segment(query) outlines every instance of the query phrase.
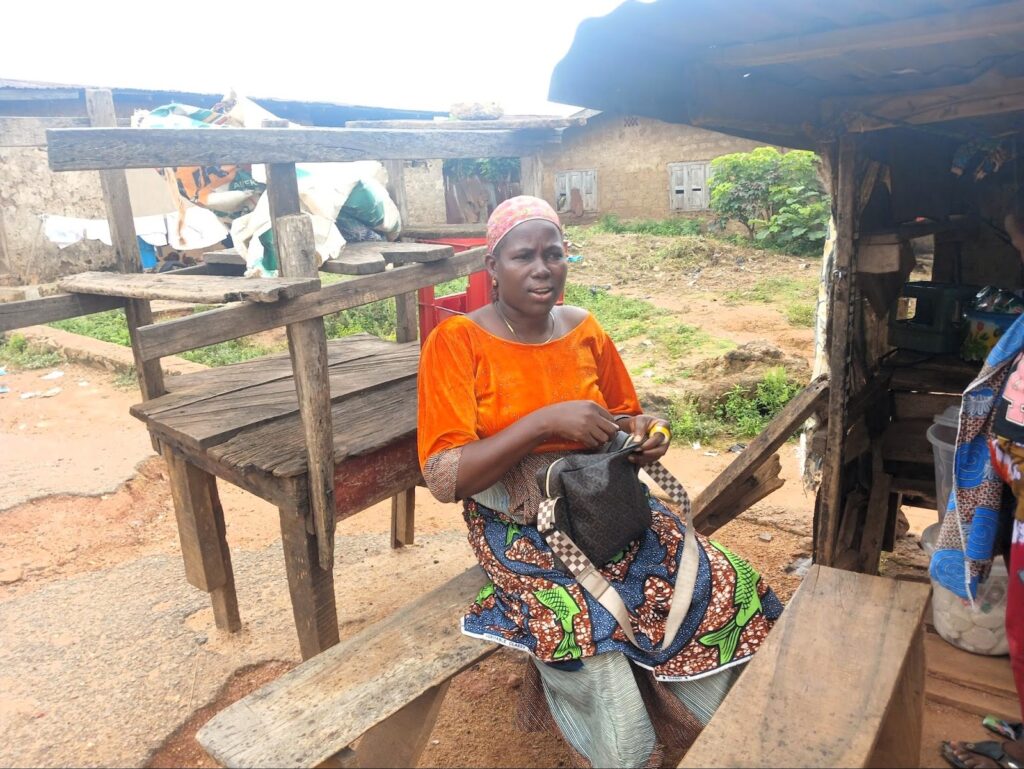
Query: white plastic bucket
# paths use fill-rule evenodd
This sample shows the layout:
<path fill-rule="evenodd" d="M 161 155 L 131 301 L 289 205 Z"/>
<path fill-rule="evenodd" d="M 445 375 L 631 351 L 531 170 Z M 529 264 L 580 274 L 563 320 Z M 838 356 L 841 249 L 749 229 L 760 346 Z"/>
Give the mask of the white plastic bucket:
<path fill-rule="evenodd" d="M 936 422 L 927 430 L 927 439 L 931 443 L 933 450 L 936 493 L 936 503 L 939 521 L 943 521 L 953 483 L 954 460 L 956 446 L 957 428 Z"/>
<path fill-rule="evenodd" d="M 988 579 L 979 587 L 974 607 L 932 579 L 933 592 L 932 601 L 933 623 L 940 636 L 950 643 L 969 652 L 986 655 L 1008 655 L 1008 644 L 1005 631 L 1008 580 L 1007 571 L 1002 558 L 996 556 Z"/>

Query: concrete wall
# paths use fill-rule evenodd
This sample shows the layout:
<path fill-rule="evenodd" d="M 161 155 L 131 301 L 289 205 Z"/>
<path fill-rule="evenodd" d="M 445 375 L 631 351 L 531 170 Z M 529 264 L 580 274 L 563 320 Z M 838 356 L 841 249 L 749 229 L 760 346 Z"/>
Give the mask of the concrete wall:
<path fill-rule="evenodd" d="M 98 172 L 50 172 L 45 149 L 41 146 L 9 146 L 15 142 L 22 145 L 34 143 L 24 137 L 41 136 L 47 120 L 40 118 L 39 125 L 29 132 L 21 130 L 16 138 L 13 132 L 0 131 L 0 274 L 6 282 L 25 284 L 49 282 L 63 275 L 112 266 L 115 261 L 113 249 L 97 241 L 84 241 L 61 250 L 43 235 L 40 214 L 50 214 L 89 218 L 105 218 Z"/>
<path fill-rule="evenodd" d="M 565 171 L 597 169 L 598 211 L 585 219 L 612 213 L 624 218 L 666 218 L 674 213 L 670 209 L 668 164 L 677 162 L 708 161 L 725 154 L 749 151 L 763 144 L 685 125 L 670 124 L 655 120 L 603 113 L 587 121 L 587 125 L 567 129 L 563 134 L 562 143 L 544 151 L 541 156 L 543 197 L 555 206 L 555 174 Z M 571 215 L 562 215 L 571 222 Z"/>
<path fill-rule="evenodd" d="M 409 222 L 419 224 L 442 224 L 447 221 L 446 214 L 443 172 L 443 160 L 430 160 L 428 161 L 406 161 L 403 170 L 409 217 Z"/>

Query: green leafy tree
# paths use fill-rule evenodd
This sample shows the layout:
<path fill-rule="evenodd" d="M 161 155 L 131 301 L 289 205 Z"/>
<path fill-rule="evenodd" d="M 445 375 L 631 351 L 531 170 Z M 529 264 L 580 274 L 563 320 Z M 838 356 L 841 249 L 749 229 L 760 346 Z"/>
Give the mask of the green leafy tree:
<path fill-rule="evenodd" d="M 794 253 L 808 253 L 820 250 L 826 236 L 831 204 L 818 174 L 818 158 L 809 151 L 791 151 L 784 154 L 771 147 L 760 147 L 748 153 L 736 153 L 720 157 L 712 162 L 712 176 L 710 182 L 710 205 L 720 227 L 730 220 L 740 222 L 746 229 L 750 238 Z"/>

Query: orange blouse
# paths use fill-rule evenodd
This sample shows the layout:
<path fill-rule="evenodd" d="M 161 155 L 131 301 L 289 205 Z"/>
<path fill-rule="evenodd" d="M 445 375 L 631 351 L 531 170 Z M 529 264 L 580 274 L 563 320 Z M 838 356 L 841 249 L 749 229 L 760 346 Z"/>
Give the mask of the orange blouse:
<path fill-rule="evenodd" d="M 418 383 L 418 452 L 421 469 L 432 455 L 496 434 L 527 414 L 552 403 L 585 399 L 594 401 L 615 414 L 636 414 L 641 412 L 632 381 L 612 341 L 590 313 L 577 327 L 559 339 L 537 345 L 520 343 L 495 336 L 464 316 L 452 317 L 441 324 L 429 335 L 421 354 Z M 583 444 L 555 439 L 538 446 L 533 453 L 581 449 Z"/>

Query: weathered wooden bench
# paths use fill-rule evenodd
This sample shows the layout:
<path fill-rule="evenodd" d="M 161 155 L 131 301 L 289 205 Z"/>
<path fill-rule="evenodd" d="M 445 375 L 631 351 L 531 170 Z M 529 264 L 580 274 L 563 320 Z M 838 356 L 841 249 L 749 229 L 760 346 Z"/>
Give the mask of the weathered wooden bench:
<path fill-rule="evenodd" d="M 495 651 L 498 646 L 465 636 L 459 630 L 459 619 L 485 579 L 479 567 L 472 567 L 437 589 L 325 651 L 217 714 L 197 733 L 197 740 L 218 762 L 227 767 L 335 766 L 390 767 L 413 766 L 426 744 L 451 677 Z M 361 737 L 355 752 L 346 747 Z"/>
<path fill-rule="evenodd" d="M 768 639 L 680 765 L 686 767 L 721 767 L 916 766 L 919 756 L 924 688 L 923 616 L 929 595 L 927 586 L 813 566 Z M 458 623 L 469 598 L 485 581 L 475 566 L 431 593 L 305 663 L 214 716 L 196 736 L 210 756 L 227 767 L 312 766 L 414 766 L 429 736 L 450 678 L 497 648 L 459 634 Z M 362 736 L 354 751 L 349 745 Z"/>
<path fill-rule="evenodd" d="M 813 565 L 768 638 L 682 761 L 680 767 L 916 767 L 920 758 L 925 675 L 923 618 L 930 591 L 928 586 Z"/>

